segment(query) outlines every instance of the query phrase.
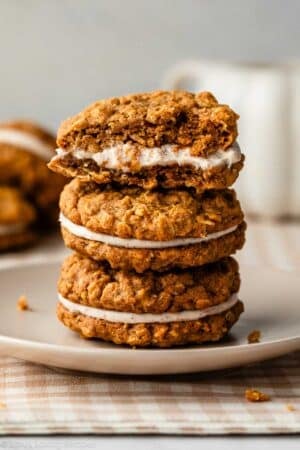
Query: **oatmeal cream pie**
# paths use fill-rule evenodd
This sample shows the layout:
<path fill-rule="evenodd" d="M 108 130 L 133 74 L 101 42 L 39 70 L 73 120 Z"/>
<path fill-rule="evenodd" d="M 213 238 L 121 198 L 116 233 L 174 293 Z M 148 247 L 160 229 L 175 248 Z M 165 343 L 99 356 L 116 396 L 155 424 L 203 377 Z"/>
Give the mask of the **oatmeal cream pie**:
<path fill-rule="evenodd" d="M 26 246 L 31 244 L 37 240 L 37 235 L 34 230 L 34 226 L 37 216 L 36 212 L 33 206 L 25 199 L 20 191 L 14 188 L 0 186 L 0 251 L 4 251 Z"/>
<path fill-rule="evenodd" d="M 118 344 L 127 344 L 133 346 L 156 346 L 161 347 L 220 340 L 238 319 L 244 307 L 237 295 L 240 285 L 240 281 L 237 262 L 232 258 L 225 258 L 215 263 L 186 270 L 173 270 L 162 273 L 146 272 L 140 275 L 134 272 L 113 270 L 107 263 L 96 262 L 75 253 L 66 259 L 63 265 L 58 285 L 59 299 L 57 310 L 58 318 L 68 327 L 87 338 L 98 338 Z"/>
<path fill-rule="evenodd" d="M 63 122 L 58 132 L 58 146 L 57 155 L 50 161 L 49 168 L 68 177 L 79 177 L 86 182 L 92 180 L 102 184 L 116 182 L 126 185 L 137 185 L 147 189 L 152 189 L 158 186 L 166 188 L 184 187 L 195 187 L 198 192 L 208 189 L 222 189 L 232 185 L 243 165 L 244 158 L 237 142 L 237 123 L 238 115 L 226 105 L 219 104 L 212 94 L 205 92 L 194 94 L 182 91 L 157 91 L 149 93 L 135 94 L 95 102 L 77 115 Z"/>
<path fill-rule="evenodd" d="M 21 190 L 25 197 L 35 205 L 41 218 L 46 222 L 52 222 L 57 221 L 58 213 L 57 207 L 59 196 L 65 182 L 60 175 L 52 173 L 47 167 L 46 163 L 53 155 L 55 147 L 55 137 L 35 123 L 27 121 L 13 121 L 0 124 L 0 184 L 15 187 Z"/>
<path fill-rule="evenodd" d="M 183 268 L 202 265 L 230 255 L 243 246 L 245 229 L 242 212 L 234 191 L 229 189 L 206 191 L 198 195 L 195 191 L 185 189 L 148 191 L 138 187 L 102 186 L 92 182 L 83 182 L 75 178 L 63 190 L 60 200 L 62 234 L 66 245 L 72 249 L 97 261 L 107 261 L 113 269 L 132 269 L 140 273 L 149 269 L 159 271 L 166 270 L 172 267 L 179 267 Z"/>

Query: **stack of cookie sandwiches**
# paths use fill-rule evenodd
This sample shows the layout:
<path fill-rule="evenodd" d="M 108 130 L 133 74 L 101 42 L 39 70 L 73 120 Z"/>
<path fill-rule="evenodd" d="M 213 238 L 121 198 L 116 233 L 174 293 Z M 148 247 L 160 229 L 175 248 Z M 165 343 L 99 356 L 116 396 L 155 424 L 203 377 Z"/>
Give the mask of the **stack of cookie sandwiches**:
<path fill-rule="evenodd" d="M 47 162 L 54 152 L 55 148 L 55 137 L 35 123 L 24 121 L 13 121 L 0 124 L 0 251 L 7 250 L 31 244 L 36 241 L 42 232 L 57 223 L 59 195 L 66 180 L 60 175 L 52 173 L 47 166 Z"/>
<path fill-rule="evenodd" d="M 244 307 L 238 296 L 240 281 L 238 263 L 230 256 L 244 245 L 246 226 L 241 208 L 234 191 L 228 188 L 236 179 L 243 166 L 244 158 L 236 141 L 238 116 L 227 106 L 219 104 L 211 93 L 198 93 L 157 91 L 150 93 L 125 96 L 96 102 L 77 115 L 65 121 L 60 127 L 57 140 L 59 148 L 48 166 L 53 170 L 74 179 L 65 187 L 60 199 L 60 218 L 64 243 L 75 252 L 64 261 L 58 285 L 58 317 L 66 326 L 88 338 L 98 338 L 120 344 L 163 347 L 220 340 L 238 319 Z"/>

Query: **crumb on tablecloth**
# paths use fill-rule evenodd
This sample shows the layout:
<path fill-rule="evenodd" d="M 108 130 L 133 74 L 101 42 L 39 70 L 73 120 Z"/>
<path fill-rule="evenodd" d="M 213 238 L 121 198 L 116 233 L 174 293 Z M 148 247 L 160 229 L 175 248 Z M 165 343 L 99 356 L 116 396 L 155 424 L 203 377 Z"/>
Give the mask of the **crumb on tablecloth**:
<path fill-rule="evenodd" d="M 286 410 L 290 412 L 292 412 L 296 410 L 295 406 L 291 404 L 287 404 L 286 406 Z"/>
<path fill-rule="evenodd" d="M 25 311 L 30 309 L 29 306 L 27 299 L 25 295 L 21 295 L 18 300 L 17 303 L 17 309 L 20 311 Z"/>
<path fill-rule="evenodd" d="M 266 394 L 254 389 L 246 389 L 245 392 L 245 398 L 250 402 L 261 402 L 270 401 L 270 396 L 267 394 Z"/>
<path fill-rule="evenodd" d="M 260 341 L 261 336 L 261 332 L 258 330 L 253 330 L 253 331 L 249 333 L 248 338 L 248 343 L 250 344 L 255 343 L 259 343 Z"/>

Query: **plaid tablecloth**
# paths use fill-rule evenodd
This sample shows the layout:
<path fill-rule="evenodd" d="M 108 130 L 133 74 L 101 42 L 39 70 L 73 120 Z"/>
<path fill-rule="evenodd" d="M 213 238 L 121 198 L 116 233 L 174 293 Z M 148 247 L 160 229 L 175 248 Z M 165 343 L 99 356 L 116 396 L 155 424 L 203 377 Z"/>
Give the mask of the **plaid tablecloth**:
<path fill-rule="evenodd" d="M 133 433 L 207 435 L 211 434 L 296 433 L 300 432 L 300 352 L 271 361 L 235 370 L 216 373 L 158 377 L 130 377 L 110 375 L 88 376 L 59 372 L 40 366 L 6 357 L 0 358 L 0 434 L 96 433 L 103 434 Z M 300 269 L 300 225 L 275 225 L 251 224 L 248 231 L 248 244 L 239 257 L 240 263 L 273 265 L 285 269 Z M 45 257 L 45 249 L 37 249 L 33 254 L 29 252 L 15 257 L 1 258 L 0 266 L 10 265 L 30 259 L 41 260 Z M 271 396 L 271 401 L 263 403 L 249 403 L 244 399 L 245 388 L 256 388 Z M 52 242 L 49 259 L 66 250 Z"/>

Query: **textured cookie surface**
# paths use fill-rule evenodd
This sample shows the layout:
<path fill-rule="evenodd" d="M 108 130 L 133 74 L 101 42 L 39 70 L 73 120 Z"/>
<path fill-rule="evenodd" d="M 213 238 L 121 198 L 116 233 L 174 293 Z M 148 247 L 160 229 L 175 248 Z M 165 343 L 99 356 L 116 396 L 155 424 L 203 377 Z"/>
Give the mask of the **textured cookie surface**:
<path fill-rule="evenodd" d="M 101 262 L 108 262 L 112 268 L 117 269 L 130 270 L 134 270 L 139 273 L 145 272 L 146 270 L 163 271 L 173 268 L 186 268 L 199 266 L 216 261 L 224 257 L 232 255 L 244 246 L 246 225 L 244 221 L 236 230 L 217 239 L 213 239 L 209 241 L 186 246 L 160 249 L 131 249 L 113 246 L 99 242 L 78 237 L 62 227 L 62 235 L 66 246 L 79 253 Z"/>
<path fill-rule="evenodd" d="M 21 223 L 25 225 L 32 223 L 36 220 L 36 212 L 34 208 L 23 196 L 21 192 L 17 189 L 9 187 L 0 186 L 0 225 L 12 225 Z"/>
<path fill-rule="evenodd" d="M 225 149 L 233 143 L 237 136 L 237 121 L 238 117 L 228 106 L 219 104 L 212 94 L 205 92 L 194 94 L 182 91 L 156 91 L 151 93 L 135 94 L 95 102 L 77 115 L 63 122 L 58 132 L 57 144 L 60 148 L 69 150 L 78 148 L 94 152 L 119 142 L 132 142 L 145 147 L 151 147 L 160 146 L 168 143 L 191 147 L 191 155 L 206 155 L 215 150 L 221 148 Z"/>
<path fill-rule="evenodd" d="M 16 189 L 2 186 L 0 189 L 0 251 L 4 251 L 29 245 L 37 240 L 37 235 L 33 229 L 33 226 L 37 216 L 35 209 L 22 195 L 20 191 Z"/>
<path fill-rule="evenodd" d="M 0 140 L 0 183 L 15 187 L 21 190 L 35 205 L 45 222 L 57 221 L 58 209 L 58 198 L 65 182 L 62 176 L 52 173 L 47 167 L 47 160 L 42 158 L 25 146 L 15 144 L 4 140 Z M 0 124 L 0 130 L 6 130 L 19 132 L 23 133 L 27 136 L 39 139 L 45 146 L 49 148 L 49 159 L 55 148 L 55 139 L 51 134 L 36 124 L 31 122 L 23 121 L 15 121 Z"/>
<path fill-rule="evenodd" d="M 223 313 L 210 316 L 197 320 L 180 322 L 144 324 L 143 323 L 135 324 L 112 323 L 105 320 L 92 318 L 78 313 L 73 313 L 69 311 L 60 303 L 58 303 L 57 310 L 57 315 L 60 321 L 69 328 L 86 338 L 98 338 L 118 344 L 125 344 L 136 347 L 144 347 L 148 346 L 163 347 L 168 347 L 187 344 L 196 344 L 213 341 L 218 341 L 223 338 L 238 319 L 243 310 L 243 303 L 239 301 L 232 307 Z"/>
<path fill-rule="evenodd" d="M 225 230 L 239 224 L 243 221 L 243 215 L 239 203 L 233 190 L 207 191 L 201 195 L 187 190 L 147 191 L 140 188 L 112 187 L 101 187 L 94 183 L 85 183 L 75 179 L 65 187 L 60 199 L 60 207 L 62 212 L 71 222 L 85 227 L 92 231 L 125 238 L 133 238 L 143 240 L 151 240 L 166 241 L 178 238 L 185 238 L 204 237 L 208 234 Z"/>
<path fill-rule="evenodd" d="M 17 233 L 9 234 L 4 236 L 0 234 L 0 252 L 7 252 L 13 250 L 17 250 L 21 249 L 26 248 L 34 244 L 38 241 L 39 237 L 38 233 L 33 229 L 30 228 L 26 229 Z"/>
<path fill-rule="evenodd" d="M 186 310 L 204 309 L 227 301 L 232 294 L 238 291 L 240 282 L 237 262 L 232 258 L 224 258 L 216 263 L 188 270 L 175 270 L 163 273 L 157 273 L 149 271 L 141 275 L 134 272 L 113 270 L 106 263 L 99 263 L 78 254 L 73 254 L 65 260 L 62 268 L 58 285 L 58 291 L 65 298 L 73 302 L 92 307 L 126 312 L 141 313 L 153 313 L 176 312 Z"/>

